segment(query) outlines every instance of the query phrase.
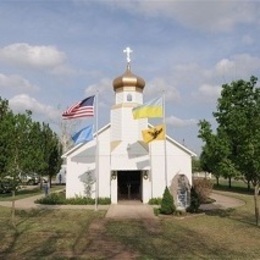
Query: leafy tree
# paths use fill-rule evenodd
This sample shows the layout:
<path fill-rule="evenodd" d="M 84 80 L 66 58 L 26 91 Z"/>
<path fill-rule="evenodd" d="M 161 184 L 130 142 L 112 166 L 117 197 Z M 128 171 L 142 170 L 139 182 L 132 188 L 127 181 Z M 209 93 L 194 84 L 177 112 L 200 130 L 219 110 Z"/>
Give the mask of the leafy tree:
<path fill-rule="evenodd" d="M 42 134 L 41 138 L 42 142 L 42 147 L 44 154 L 43 169 L 42 174 L 47 174 L 49 177 L 49 181 L 51 186 L 51 181 L 52 177 L 56 175 L 59 171 L 61 167 L 62 162 L 61 158 L 62 148 L 60 144 L 58 136 L 52 131 L 48 124 L 43 123 L 42 128 Z"/>
<path fill-rule="evenodd" d="M 243 80 L 234 81 L 229 84 L 223 84 L 222 89 L 221 96 L 218 100 L 217 111 L 213 113 L 214 116 L 218 124 L 217 131 L 220 140 L 224 136 L 225 144 L 225 149 L 220 149 L 221 147 L 215 145 L 215 150 L 220 150 L 224 155 L 221 161 L 217 158 L 218 165 L 222 170 L 225 175 L 229 174 L 237 176 L 240 173 L 247 182 L 251 182 L 254 187 L 255 215 L 257 226 L 259 223 L 259 215 L 258 196 L 260 188 L 260 104 L 260 88 L 256 87 L 257 79 L 256 77 L 252 76 L 248 82 Z M 204 138 L 204 139 L 207 147 L 209 141 Z"/>
<path fill-rule="evenodd" d="M 195 172 L 200 172 L 202 170 L 201 167 L 200 160 L 196 158 L 192 158 L 192 170 L 193 174 Z"/>
<path fill-rule="evenodd" d="M 41 124 L 37 122 L 33 122 L 31 117 L 32 113 L 31 111 L 26 111 L 22 114 L 15 114 L 10 110 L 7 100 L 2 100 L 0 96 L 0 176 L 0 180 L 7 177 L 11 185 L 13 198 L 12 207 L 12 221 L 15 228 L 15 193 L 19 188 L 21 181 L 21 176 L 30 173 L 48 174 L 50 178 L 60 170 L 61 162 L 61 147 L 58 136 L 51 130 L 49 126 L 45 124 Z"/>
<path fill-rule="evenodd" d="M 21 183 L 21 179 L 20 178 L 22 173 L 26 171 L 26 165 L 28 150 L 27 149 L 29 141 L 28 138 L 28 134 L 30 130 L 31 120 L 31 114 L 28 110 L 25 114 L 20 114 L 14 115 L 10 112 L 8 117 L 6 117 L 10 127 L 9 128 L 7 143 L 8 143 L 8 152 L 6 155 L 6 160 L 5 175 L 7 175 L 9 180 L 11 184 L 12 192 L 12 222 L 14 227 L 16 227 L 15 222 L 15 194 L 19 187 Z"/>
<path fill-rule="evenodd" d="M 217 181 L 217 185 L 219 185 L 219 179 L 221 175 L 221 162 L 226 158 L 228 154 L 227 143 L 225 139 L 223 138 L 219 138 L 220 132 L 217 132 L 217 134 L 212 133 L 211 124 L 205 120 L 199 122 L 199 124 L 200 128 L 198 137 L 200 137 L 205 143 L 205 144 L 202 148 L 202 152 L 200 157 L 201 165 L 201 166 L 203 170 L 211 173 L 215 176 Z"/>

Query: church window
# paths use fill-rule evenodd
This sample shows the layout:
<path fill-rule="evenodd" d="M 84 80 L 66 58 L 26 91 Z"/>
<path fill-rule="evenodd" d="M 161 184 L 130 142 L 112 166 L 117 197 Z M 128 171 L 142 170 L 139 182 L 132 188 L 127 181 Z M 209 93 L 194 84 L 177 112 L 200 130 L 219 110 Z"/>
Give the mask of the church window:
<path fill-rule="evenodd" d="M 130 102 L 132 101 L 132 94 L 127 94 L 127 101 Z"/>

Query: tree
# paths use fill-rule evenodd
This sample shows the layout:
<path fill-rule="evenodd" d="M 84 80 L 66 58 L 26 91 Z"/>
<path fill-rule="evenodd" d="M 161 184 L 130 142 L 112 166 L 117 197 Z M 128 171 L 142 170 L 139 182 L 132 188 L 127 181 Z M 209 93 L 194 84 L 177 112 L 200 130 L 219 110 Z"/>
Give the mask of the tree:
<path fill-rule="evenodd" d="M 202 170 L 201 167 L 200 160 L 197 158 L 192 158 L 192 170 L 193 174 L 195 172 L 200 172 Z"/>
<path fill-rule="evenodd" d="M 15 114 L 10 110 L 7 100 L 2 100 L 0 96 L 0 176 L 0 180 L 6 178 L 7 178 L 11 185 L 13 199 L 12 200 L 12 222 L 15 228 L 15 195 L 21 183 L 21 176 L 29 173 L 48 174 L 50 178 L 60 170 L 61 162 L 61 147 L 58 136 L 50 129 L 49 125 L 43 123 L 42 125 L 38 122 L 33 122 L 31 117 L 32 113 L 31 111 L 26 111 L 22 114 Z"/>
<path fill-rule="evenodd" d="M 223 171 L 222 167 L 224 162 L 228 157 L 230 152 L 229 151 L 228 141 L 227 138 L 220 129 L 217 129 L 217 133 L 215 135 L 211 128 L 211 124 L 205 120 L 199 122 L 200 129 L 198 137 L 202 139 L 206 143 L 202 148 L 202 152 L 200 157 L 201 167 L 204 171 L 211 172 L 215 176 L 217 181 L 217 185 L 219 185 L 219 179 Z"/>
<path fill-rule="evenodd" d="M 167 215 L 171 214 L 175 211 L 175 207 L 173 199 L 173 197 L 170 192 L 168 188 L 169 187 L 166 187 L 164 192 L 161 204 L 161 208 L 160 211 L 162 214 L 166 214 Z"/>
<path fill-rule="evenodd" d="M 236 175 L 240 172 L 244 179 L 252 183 L 254 187 L 254 195 L 255 209 L 256 225 L 259 225 L 259 215 L 258 196 L 260 188 L 260 105 L 260 88 L 256 87 L 257 79 L 256 77 L 252 76 L 248 82 L 243 80 L 234 81 L 229 84 L 224 84 L 222 87 L 221 96 L 218 100 L 217 111 L 213 113 L 214 116 L 218 124 L 217 130 L 220 134 L 219 137 L 224 137 L 226 145 L 226 153 L 219 166 L 224 170 L 225 174 L 230 173 Z M 215 149 L 217 150 L 220 148 L 216 146 Z"/>
<path fill-rule="evenodd" d="M 44 154 L 44 158 L 42 174 L 47 174 L 49 177 L 50 187 L 51 185 L 51 181 L 52 177 L 56 175 L 59 171 L 61 167 L 62 161 L 61 157 L 62 151 L 62 147 L 59 140 L 58 136 L 52 131 L 48 124 L 43 123 L 42 126 L 41 141 L 42 139 L 42 147 Z"/>
<path fill-rule="evenodd" d="M 28 144 L 30 141 L 28 138 L 28 133 L 29 133 L 32 120 L 31 119 L 31 114 L 28 110 L 25 114 L 19 114 L 15 115 L 9 112 L 9 116 L 5 118 L 9 124 L 8 138 L 7 141 L 8 153 L 6 154 L 7 158 L 6 160 L 5 175 L 7 175 L 9 180 L 11 184 L 12 194 L 12 222 L 14 227 L 16 227 L 15 222 L 15 195 L 17 190 L 18 190 L 21 183 L 21 174 L 26 171 L 28 149 L 27 151 Z"/>

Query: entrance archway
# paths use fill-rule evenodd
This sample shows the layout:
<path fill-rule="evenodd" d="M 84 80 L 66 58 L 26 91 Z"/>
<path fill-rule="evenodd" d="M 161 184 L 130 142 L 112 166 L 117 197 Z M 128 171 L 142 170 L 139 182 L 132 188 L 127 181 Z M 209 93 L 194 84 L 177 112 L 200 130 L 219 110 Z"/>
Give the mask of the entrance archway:
<path fill-rule="evenodd" d="M 117 172 L 118 184 L 118 200 L 141 200 L 142 183 L 141 182 L 141 171 L 119 171 Z"/>

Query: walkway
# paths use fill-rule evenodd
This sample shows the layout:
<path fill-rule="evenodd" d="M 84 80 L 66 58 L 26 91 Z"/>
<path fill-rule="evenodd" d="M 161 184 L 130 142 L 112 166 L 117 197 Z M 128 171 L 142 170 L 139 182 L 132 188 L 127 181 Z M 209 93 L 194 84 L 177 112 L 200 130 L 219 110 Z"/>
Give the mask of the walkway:
<path fill-rule="evenodd" d="M 38 195 L 30 197 L 24 199 L 20 199 L 15 201 L 15 207 L 18 209 L 64 209 L 90 209 L 94 210 L 95 209 L 95 205 L 46 205 L 33 203 L 38 199 L 43 197 L 45 196 L 41 194 L 39 195 Z M 0 201 L 0 206 L 10 207 L 12 206 L 12 202 L 10 201 Z M 98 209 L 103 210 L 109 210 L 107 209 L 111 206 L 109 205 L 98 205 Z"/>
<path fill-rule="evenodd" d="M 106 218 L 121 219 L 157 219 L 153 212 L 153 207 L 149 205 L 135 202 L 127 203 L 107 205 L 98 205 L 98 210 L 107 210 Z M 24 199 L 16 200 L 15 207 L 18 209 L 71 209 L 75 210 L 80 209 L 86 209 L 95 210 L 95 205 L 49 205 L 35 204 L 34 201 L 44 196 L 45 195 L 39 195 L 30 197 Z M 232 208 L 244 205 L 244 202 L 240 200 L 215 193 L 212 193 L 211 198 L 215 200 L 215 202 L 211 204 L 204 204 L 199 207 L 203 210 L 207 210 L 222 209 Z M 12 203 L 11 201 L 0 201 L 0 206 L 11 207 Z"/>
<path fill-rule="evenodd" d="M 245 204 L 245 202 L 241 200 L 230 197 L 216 193 L 212 193 L 210 196 L 210 198 L 215 200 L 215 202 L 210 204 L 202 204 L 200 207 L 200 209 L 205 210 L 209 210 L 224 209 L 233 208 L 241 206 Z"/>

